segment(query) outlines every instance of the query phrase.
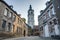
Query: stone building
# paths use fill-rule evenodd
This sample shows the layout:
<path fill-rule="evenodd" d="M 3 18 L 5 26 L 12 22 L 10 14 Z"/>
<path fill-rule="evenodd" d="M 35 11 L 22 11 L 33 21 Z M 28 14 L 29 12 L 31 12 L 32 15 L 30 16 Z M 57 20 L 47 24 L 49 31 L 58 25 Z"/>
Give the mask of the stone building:
<path fill-rule="evenodd" d="M 26 19 L 24 18 L 22 18 L 23 24 L 23 28 L 21 28 L 25 30 L 23 30 L 23 34 L 25 34 L 24 36 L 28 36 L 28 28 L 26 24 Z M 26 33 L 24 33 L 24 32 L 25 32 Z"/>
<path fill-rule="evenodd" d="M 35 25 L 33 31 L 33 35 L 35 36 L 39 36 L 40 32 L 39 34 L 39 29 L 38 25 Z"/>
<path fill-rule="evenodd" d="M 33 29 L 34 23 L 34 9 L 33 11 L 31 4 L 28 11 L 28 25 L 32 27 Z"/>
<path fill-rule="evenodd" d="M 20 16 L 15 14 L 14 13 L 14 17 L 13 28 L 13 33 L 18 34 L 21 36 L 22 36 L 22 21 Z"/>
<path fill-rule="evenodd" d="M 60 0 L 51 0 L 54 6 L 54 7 L 56 14 L 57 18 L 58 16 L 58 21 L 59 27 L 60 25 Z M 60 31 L 60 27 L 59 28 Z"/>
<path fill-rule="evenodd" d="M 27 32 L 28 34 L 26 24 L 24 20 L 23 21 L 23 17 L 22 19 L 18 13 L 17 15 L 17 12 L 13 10 L 13 6 L 9 6 L 5 1 L 1 0 L 0 1 L 0 32 L 7 32 L 8 33 L 17 34 L 17 35 L 22 37 L 23 36 L 27 36 Z"/>
<path fill-rule="evenodd" d="M 60 35 L 59 30 L 59 23 L 58 18 L 56 14 L 57 14 L 55 10 L 54 5 L 52 1 L 48 1 L 46 4 L 46 8 L 45 9 L 40 11 L 41 14 L 38 16 L 38 22 L 40 29 L 39 27 L 40 32 L 40 36 L 46 37 L 50 37 L 55 35 L 59 36 Z"/>
<path fill-rule="evenodd" d="M 31 25 L 30 27 L 27 23 L 26 25 L 28 30 L 28 36 L 31 36 L 32 32 L 32 30 Z"/>
<path fill-rule="evenodd" d="M 12 8 L 12 6 L 10 6 L 5 2 L 2 0 L 0 0 L 0 33 L 1 31 L 8 32 L 12 32 L 13 20 L 13 13 L 15 13 L 15 12 Z"/>
<path fill-rule="evenodd" d="M 18 34 L 16 35 L 22 37 L 23 36 L 27 36 L 28 32 L 28 31 L 25 20 L 24 18 L 21 18 L 20 14 L 15 15 L 17 14 L 13 14 L 14 16 L 13 26 L 12 31 L 13 33 Z"/>

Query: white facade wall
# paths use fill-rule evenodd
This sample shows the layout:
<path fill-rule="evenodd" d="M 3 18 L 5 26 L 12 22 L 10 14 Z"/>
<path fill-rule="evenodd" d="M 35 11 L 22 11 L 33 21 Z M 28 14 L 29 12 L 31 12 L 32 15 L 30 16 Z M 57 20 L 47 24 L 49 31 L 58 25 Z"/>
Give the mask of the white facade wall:
<path fill-rule="evenodd" d="M 47 8 L 47 10 L 45 10 L 45 12 L 42 15 L 40 15 L 40 17 L 38 17 L 38 19 L 39 21 L 38 22 L 39 22 L 39 26 L 44 25 L 44 24 L 43 24 L 44 22 L 43 21 L 46 18 L 46 20 L 45 21 L 47 21 L 46 23 L 50 20 L 50 21 L 53 21 L 54 17 L 56 17 L 56 14 L 54 9 L 54 5 L 52 4 Z M 44 26 L 44 29 L 43 28 L 44 32 L 43 32 L 44 33 L 44 36 L 43 37 L 50 37 L 51 35 L 59 35 L 59 28 L 58 27 L 60 26 L 57 24 L 56 25 L 53 22 L 54 26 L 51 26 L 51 27 L 54 27 L 53 32 L 52 33 L 50 33 L 51 30 L 49 32 L 49 25 L 47 24 Z M 45 15 L 46 14 L 48 13 L 48 15 Z M 46 16 L 46 17 L 43 17 Z M 43 16 L 44 15 L 44 16 Z M 48 17 L 47 16 L 48 16 Z M 42 18 L 41 18 L 42 17 Z M 52 19 L 52 20 L 51 19 Z"/>
<path fill-rule="evenodd" d="M 55 34 L 58 35 L 59 35 L 59 28 L 58 30 L 59 25 L 55 24 L 57 25 L 54 25 L 55 30 Z"/>
<path fill-rule="evenodd" d="M 45 35 L 44 33 L 45 37 L 49 37 L 49 30 L 48 25 L 49 24 L 45 25 L 44 30 Z"/>

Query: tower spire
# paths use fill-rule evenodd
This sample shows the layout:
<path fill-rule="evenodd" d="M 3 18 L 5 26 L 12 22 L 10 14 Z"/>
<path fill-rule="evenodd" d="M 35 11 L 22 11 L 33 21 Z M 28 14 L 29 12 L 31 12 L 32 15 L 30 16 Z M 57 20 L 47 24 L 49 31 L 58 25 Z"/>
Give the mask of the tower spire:
<path fill-rule="evenodd" d="M 32 9 L 32 6 L 30 4 L 30 9 Z"/>

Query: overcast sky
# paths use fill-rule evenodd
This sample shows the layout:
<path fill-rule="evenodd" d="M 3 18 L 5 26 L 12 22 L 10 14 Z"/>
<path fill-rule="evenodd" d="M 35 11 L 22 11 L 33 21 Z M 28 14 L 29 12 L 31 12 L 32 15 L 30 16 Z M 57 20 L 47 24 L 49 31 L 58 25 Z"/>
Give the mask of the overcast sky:
<path fill-rule="evenodd" d="M 15 12 L 16 10 L 19 15 L 20 13 L 22 18 L 23 16 L 26 20 L 27 23 L 27 20 L 28 16 L 27 18 L 29 6 L 31 3 L 33 10 L 34 8 L 34 13 L 35 25 L 39 24 L 38 23 L 38 15 L 40 14 L 40 10 L 46 9 L 45 8 L 46 6 L 45 3 L 50 0 L 5 0 L 9 5 L 13 5 L 13 10 L 14 8 Z"/>

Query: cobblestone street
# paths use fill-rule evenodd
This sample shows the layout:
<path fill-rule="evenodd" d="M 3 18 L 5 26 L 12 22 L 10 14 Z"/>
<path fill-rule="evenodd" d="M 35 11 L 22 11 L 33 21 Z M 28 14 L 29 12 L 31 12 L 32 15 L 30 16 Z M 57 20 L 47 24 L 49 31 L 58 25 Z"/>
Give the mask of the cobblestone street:
<path fill-rule="evenodd" d="M 36 36 L 31 36 L 29 37 L 22 37 L 18 38 L 6 39 L 4 40 L 60 40 L 58 39 L 47 38 L 43 38 Z"/>

